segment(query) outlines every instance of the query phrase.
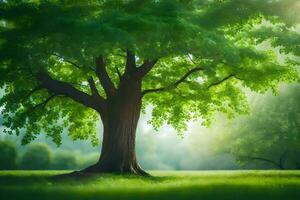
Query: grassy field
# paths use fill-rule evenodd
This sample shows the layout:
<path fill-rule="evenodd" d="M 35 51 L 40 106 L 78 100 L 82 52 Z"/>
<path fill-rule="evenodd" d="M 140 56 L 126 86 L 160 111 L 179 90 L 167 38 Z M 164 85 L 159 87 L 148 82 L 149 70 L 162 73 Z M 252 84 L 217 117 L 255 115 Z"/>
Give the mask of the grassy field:
<path fill-rule="evenodd" d="M 300 171 L 182 171 L 178 172 L 170 171 L 151 171 L 152 177 L 144 178 L 132 176 L 104 175 L 99 175 L 81 179 L 67 179 L 59 180 L 53 179 L 53 175 L 67 173 L 63 171 L 2 171 L 0 174 L 0 200 L 26 199 L 35 200 L 49 199 L 54 200 L 66 199 L 75 200 L 80 199 L 84 200 L 89 199 L 93 200 L 100 199 L 110 200 L 113 199 L 124 200 L 141 199 L 145 200 L 166 199 L 174 200 L 185 199 L 201 199 L 208 200 L 212 199 L 225 200 L 229 199 L 254 200 L 262 199 L 267 200 L 279 199 L 282 200 L 300 200 Z"/>

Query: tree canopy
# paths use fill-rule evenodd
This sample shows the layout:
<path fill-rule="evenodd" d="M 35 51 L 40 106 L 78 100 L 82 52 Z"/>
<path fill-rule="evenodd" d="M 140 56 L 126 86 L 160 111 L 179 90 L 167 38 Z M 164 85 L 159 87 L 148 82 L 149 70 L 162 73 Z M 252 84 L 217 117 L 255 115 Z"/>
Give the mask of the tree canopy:
<path fill-rule="evenodd" d="M 24 129 L 26 133 L 23 139 L 24 144 L 30 142 L 41 132 L 46 132 L 57 144 L 61 143 L 61 133 L 65 127 L 73 139 L 91 139 L 92 143 L 97 143 L 96 124 L 99 118 L 97 110 L 92 104 L 82 105 L 96 94 L 99 101 L 107 99 L 112 89 L 118 88 L 121 76 L 127 72 L 126 63 L 136 62 L 138 72 L 143 74 L 142 88 L 143 102 L 143 109 L 150 105 L 153 107 L 151 124 L 158 129 L 165 121 L 179 131 L 185 129 L 187 121 L 202 118 L 207 125 L 216 111 L 226 112 L 229 116 L 248 112 L 248 103 L 242 88 L 248 88 L 257 92 L 264 92 L 271 88 L 275 91 L 280 82 L 290 82 L 298 80 L 297 64 L 300 53 L 300 37 L 295 28 L 300 19 L 298 12 L 300 5 L 297 0 L 270 0 L 266 1 L 254 0 L 120 0 L 59 1 L 55 0 L 39 1 L 6 0 L 0 2 L 0 86 L 5 91 L 0 102 L 7 133 L 18 133 Z M 95 65 L 95 59 L 99 62 L 99 55 L 105 58 L 107 69 L 98 71 Z M 43 81 L 59 86 L 49 91 Z"/>

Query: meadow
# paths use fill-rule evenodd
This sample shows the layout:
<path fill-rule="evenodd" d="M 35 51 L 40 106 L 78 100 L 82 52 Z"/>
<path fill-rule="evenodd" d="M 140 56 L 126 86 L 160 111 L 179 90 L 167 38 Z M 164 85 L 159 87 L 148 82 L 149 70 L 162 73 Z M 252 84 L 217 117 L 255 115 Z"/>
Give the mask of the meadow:
<path fill-rule="evenodd" d="M 2 171 L 0 174 L 0 200 L 28 199 L 32 200 L 39 199 L 47 199 L 51 200 L 70 199 L 74 200 L 103 199 L 107 200 L 116 199 L 128 200 L 137 199 L 149 200 L 158 199 L 166 200 L 197 199 L 201 199 L 210 200 L 214 199 L 231 200 L 233 199 L 252 200 L 266 199 L 271 200 L 275 199 L 286 200 L 300 200 L 300 171 L 150 171 L 151 177 L 124 176 L 108 174 L 97 175 L 81 178 L 65 178 L 61 179 L 53 178 L 55 175 L 67 173 L 69 171 Z"/>

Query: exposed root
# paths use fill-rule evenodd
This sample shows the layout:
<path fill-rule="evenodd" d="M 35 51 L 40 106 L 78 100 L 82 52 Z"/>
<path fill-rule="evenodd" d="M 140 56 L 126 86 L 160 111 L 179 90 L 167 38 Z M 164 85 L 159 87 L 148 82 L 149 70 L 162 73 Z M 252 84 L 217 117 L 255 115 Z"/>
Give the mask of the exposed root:
<path fill-rule="evenodd" d="M 89 177 L 93 175 L 93 173 L 89 173 L 80 171 L 73 171 L 73 172 L 65 174 L 56 175 L 52 178 L 59 180 L 60 179 L 64 179 L 73 178 L 78 179 L 85 178 Z"/>
<path fill-rule="evenodd" d="M 143 176 L 150 177 L 151 175 L 144 170 L 138 165 L 137 164 L 136 170 L 137 174 L 141 176 Z"/>
<path fill-rule="evenodd" d="M 132 166 L 130 169 L 131 170 L 121 170 L 117 171 L 103 170 L 103 168 L 97 163 L 84 169 L 79 171 L 74 171 L 70 173 L 58 175 L 57 175 L 52 178 L 59 179 L 71 178 L 75 178 L 77 179 L 90 177 L 97 174 L 109 174 L 128 175 L 134 175 L 146 177 L 151 177 L 151 175 L 145 171 L 138 165 L 133 168 Z"/>

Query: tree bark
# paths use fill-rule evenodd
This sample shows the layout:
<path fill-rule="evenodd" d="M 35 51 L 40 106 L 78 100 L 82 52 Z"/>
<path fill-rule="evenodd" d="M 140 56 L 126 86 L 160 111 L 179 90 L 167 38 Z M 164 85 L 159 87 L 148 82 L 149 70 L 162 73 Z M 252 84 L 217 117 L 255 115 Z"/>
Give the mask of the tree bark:
<path fill-rule="evenodd" d="M 103 124 L 104 131 L 103 134 L 103 139 L 101 153 L 99 160 L 96 164 L 83 170 L 83 172 L 96 173 L 126 173 L 142 175 L 148 175 L 138 164 L 135 152 L 135 141 L 137 124 L 140 116 L 141 104 L 141 80 L 137 79 L 132 79 L 132 76 L 130 80 L 124 81 L 120 84 L 120 88 L 116 92 L 114 96 L 107 99 L 107 108 L 104 113 L 101 113 L 101 117 Z"/>
<path fill-rule="evenodd" d="M 47 89 L 52 95 L 61 95 L 72 99 L 75 101 L 96 111 L 100 114 L 104 129 L 101 153 L 99 160 L 96 164 L 78 172 L 76 171 L 69 175 L 75 175 L 89 173 L 100 173 L 104 172 L 123 173 L 128 173 L 142 175 L 148 175 L 138 164 L 135 152 L 135 142 L 137 125 L 140 115 L 142 94 L 141 87 L 143 77 L 153 68 L 158 59 L 150 60 L 145 60 L 141 66 L 137 67 L 135 59 L 136 55 L 129 50 L 126 50 L 127 56 L 124 75 L 119 74 L 120 82 L 118 86 L 115 86 L 106 69 L 106 61 L 102 54 L 95 59 L 96 68 L 95 72 L 106 94 L 106 98 L 100 95 L 97 89 L 96 84 L 92 76 L 87 80 L 89 85 L 91 94 L 86 93 L 74 87 L 70 83 L 53 79 L 47 71 L 41 71 L 35 76 L 39 80 L 41 85 L 39 87 Z M 47 103 L 52 97 L 51 95 L 43 104 Z M 77 67 L 76 63 L 69 62 Z"/>

